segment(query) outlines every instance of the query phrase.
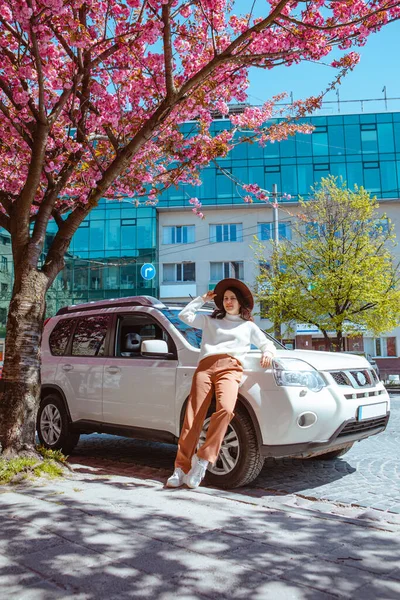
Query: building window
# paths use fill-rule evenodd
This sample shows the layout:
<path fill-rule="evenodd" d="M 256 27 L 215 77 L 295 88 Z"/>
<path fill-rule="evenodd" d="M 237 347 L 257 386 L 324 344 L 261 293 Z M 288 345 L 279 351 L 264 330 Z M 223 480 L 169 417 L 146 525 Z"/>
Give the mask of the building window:
<path fill-rule="evenodd" d="M 375 124 L 365 124 L 361 126 L 361 135 L 362 153 L 378 153 L 378 141 L 376 128 Z M 369 127 L 369 129 L 365 129 L 365 127 Z"/>
<path fill-rule="evenodd" d="M 273 239 L 274 227 L 273 222 L 267 223 L 258 223 L 258 238 L 262 241 L 270 240 Z M 291 223 L 278 223 L 278 231 L 280 239 L 284 239 L 291 240 L 292 235 L 291 234 Z"/>
<path fill-rule="evenodd" d="M 210 225 L 210 243 L 229 242 L 243 242 L 242 231 L 242 226 L 241 222 L 236 224 L 214 224 Z"/>
<path fill-rule="evenodd" d="M 375 354 L 376 357 L 393 357 L 397 356 L 396 337 L 389 337 L 385 338 L 374 338 Z"/>
<path fill-rule="evenodd" d="M 325 125 L 315 125 L 315 127 L 312 133 L 315 135 L 316 134 L 327 133 L 327 126 Z"/>
<path fill-rule="evenodd" d="M 184 282 L 188 281 L 193 282 L 195 281 L 195 263 L 191 262 L 187 262 L 183 263 L 169 263 L 163 264 L 163 282 L 167 283 L 170 282 Z"/>
<path fill-rule="evenodd" d="M 234 278 L 242 280 L 244 279 L 244 265 L 243 261 L 229 262 L 210 262 L 210 281 L 215 282 L 219 281 L 225 278 Z"/>
<path fill-rule="evenodd" d="M 122 218 L 121 221 L 121 249 L 126 250 L 131 249 L 136 247 L 136 238 L 137 222 L 135 218 Z"/>
<path fill-rule="evenodd" d="M 366 124 L 361 124 L 361 131 L 376 131 L 377 128 L 375 123 L 370 123 Z"/>
<path fill-rule="evenodd" d="M 2 272 L 8 272 L 8 258 L 4 256 L 2 256 L 1 259 L 1 263 L 0 268 Z"/>
<path fill-rule="evenodd" d="M 194 224 L 189 226 L 164 226 L 163 229 L 162 244 L 180 244 L 195 243 L 195 228 Z"/>

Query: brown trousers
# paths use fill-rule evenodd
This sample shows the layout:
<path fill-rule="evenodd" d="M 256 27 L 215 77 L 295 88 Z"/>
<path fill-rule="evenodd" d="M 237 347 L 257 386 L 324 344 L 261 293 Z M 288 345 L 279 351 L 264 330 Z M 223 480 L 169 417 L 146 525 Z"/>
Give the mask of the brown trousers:
<path fill-rule="evenodd" d="M 243 371 L 241 363 L 237 359 L 225 354 L 209 356 L 201 360 L 194 374 L 184 422 L 178 443 L 178 451 L 174 467 L 180 468 L 186 473 L 191 469 L 191 457 L 195 454 L 202 428 L 212 399 L 215 393 L 216 401 L 216 411 L 212 414 L 205 441 L 197 453 L 198 457 L 214 463 L 217 459 L 223 439 L 230 421 L 234 415 L 234 408 L 237 400 L 238 390 Z"/>

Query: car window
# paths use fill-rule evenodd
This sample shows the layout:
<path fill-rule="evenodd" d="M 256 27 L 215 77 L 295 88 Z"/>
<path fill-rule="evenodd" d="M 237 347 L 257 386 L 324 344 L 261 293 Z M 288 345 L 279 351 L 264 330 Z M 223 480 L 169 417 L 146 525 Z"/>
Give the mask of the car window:
<path fill-rule="evenodd" d="M 98 315 L 96 316 L 90 316 L 79 319 L 73 338 L 72 345 L 72 356 L 104 356 L 105 342 L 108 327 L 111 317 L 108 315 Z"/>
<path fill-rule="evenodd" d="M 181 310 L 175 309 L 162 309 L 161 311 L 176 328 L 190 344 L 196 348 L 200 348 L 201 344 L 202 335 L 202 331 L 198 329 L 192 327 L 184 323 L 179 319 L 178 315 Z"/>
<path fill-rule="evenodd" d="M 75 319 L 61 319 L 56 325 L 51 333 L 49 338 L 49 342 L 50 350 L 53 355 L 59 356 L 63 355 L 67 347 L 74 325 Z"/>
<path fill-rule="evenodd" d="M 150 316 L 146 314 L 136 314 L 132 315 L 123 315 L 119 317 L 117 327 L 117 332 L 115 348 L 115 355 L 128 358 L 143 358 L 141 354 L 141 345 L 143 341 L 153 339 L 166 341 L 168 346 L 169 352 L 174 352 L 174 346 L 173 341 L 161 325 Z"/>

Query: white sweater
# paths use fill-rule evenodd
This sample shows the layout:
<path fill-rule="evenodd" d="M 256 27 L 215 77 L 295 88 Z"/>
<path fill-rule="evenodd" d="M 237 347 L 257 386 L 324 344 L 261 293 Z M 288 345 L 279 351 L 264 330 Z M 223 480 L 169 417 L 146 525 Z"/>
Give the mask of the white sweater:
<path fill-rule="evenodd" d="M 183 322 L 193 327 L 203 331 L 200 355 L 199 360 L 212 355 L 227 354 L 239 360 L 242 364 L 253 343 L 256 346 L 264 353 L 269 353 L 271 357 L 275 357 L 276 351 L 273 342 L 269 340 L 254 322 L 244 320 L 238 315 L 231 315 L 227 314 L 223 319 L 217 319 L 211 318 L 208 314 L 196 312 L 204 305 L 203 297 L 197 297 L 186 306 L 178 315 Z"/>

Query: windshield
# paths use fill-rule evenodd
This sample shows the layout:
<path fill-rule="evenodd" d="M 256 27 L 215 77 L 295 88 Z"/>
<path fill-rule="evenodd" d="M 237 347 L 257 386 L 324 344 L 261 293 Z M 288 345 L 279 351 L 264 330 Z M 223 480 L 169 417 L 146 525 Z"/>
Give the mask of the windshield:
<path fill-rule="evenodd" d="M 192 327 L 182 322 L 178 317 L 180 309 L 162 309 L 160 312 L 165 315 L 168 319 L 191 345 L 197 348 L 201 348 L 202 331 L 198 329 Z"/>
<path fill-rule="evenodd" d="M 191 345 L 197 348 L 201 348 L 202 330 L 194 328 L 182 322 L 178 317 L 178 315 L 181 309 L 162 309 L 161 311 Z M 266 332 L 262 330 L 265 335 L 268 339 L 272 341 L 277 349 L 283 349 L 286 347 Z M 256 348 L 255 346 L 252 346 L 252 350 Z"/>

